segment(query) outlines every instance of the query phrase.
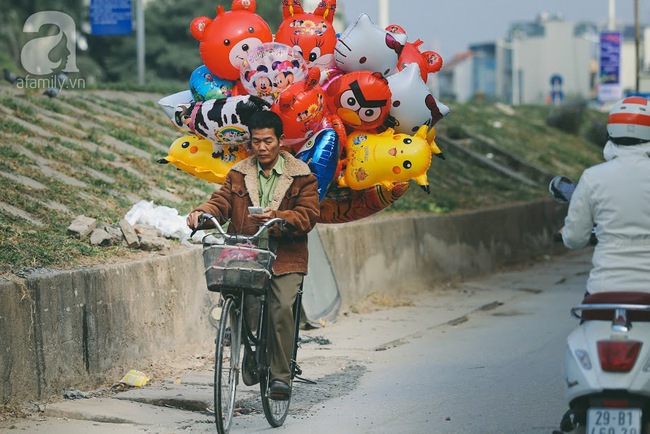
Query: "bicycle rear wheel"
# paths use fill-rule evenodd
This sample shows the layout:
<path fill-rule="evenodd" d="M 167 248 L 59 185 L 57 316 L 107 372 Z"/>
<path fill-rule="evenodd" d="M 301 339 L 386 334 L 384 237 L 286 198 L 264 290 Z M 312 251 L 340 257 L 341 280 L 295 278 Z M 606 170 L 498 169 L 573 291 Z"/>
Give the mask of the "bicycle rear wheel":
<path fill-rule="evenodd" d="M 223 304 L 216 342 L 216 353 L 214 387 L 215 419 L 216 427 L 219 434 L 227 434 L 232 420 L 235 402 L 236 390 L 239 379 L 240 362 L 242 353 L 241 332 L 242 317 L 241 308 L 237 304 L 235 299 L 228 297 Z"/>
<path fill-rule="evenodd" d="M 281 426 L 284 422 L 288 414 L 291 395 L 288 400 L 275 400 L 270 398 L 270 393 L 269 386 L 271 381 L 269 369 L 264 369 L 260 374 L 260 388 L 263 411 L 268 422 L 273 428 Z M 290 385 L 293 384 L 291 380 Z"/>

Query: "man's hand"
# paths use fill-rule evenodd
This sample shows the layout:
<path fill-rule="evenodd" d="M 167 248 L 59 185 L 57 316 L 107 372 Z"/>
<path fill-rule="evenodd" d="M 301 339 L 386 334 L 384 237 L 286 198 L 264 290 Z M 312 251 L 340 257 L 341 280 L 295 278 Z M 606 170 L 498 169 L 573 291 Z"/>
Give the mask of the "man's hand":
<path fill-rule="evenodd" d="M 272 216 L 273 212 L 270 207 L 266 207 L 268 208 L 265 208 L 263 213 L 259 214 L 249 214 L 250 218 L 254 221 L 254 223 L 258 225 L 262 225 L 274 217 Z"/>
<path fill-rule="evenodd" d="M 187 224 L 190 229 L 196 229 L 198 225 L 198 222 L 199 216 L 203 214 L 203 212 L 201 211 L 192 211 L 192 212 L 188 214 L 186 221 Z"/>

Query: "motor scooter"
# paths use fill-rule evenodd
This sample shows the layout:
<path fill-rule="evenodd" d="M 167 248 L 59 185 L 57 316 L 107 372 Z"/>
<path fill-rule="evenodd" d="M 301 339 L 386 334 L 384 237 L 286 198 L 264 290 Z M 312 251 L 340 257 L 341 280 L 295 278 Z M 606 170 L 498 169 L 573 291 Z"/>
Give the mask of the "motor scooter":
<path fill-rule="evenodd" d="M 570 309 L 571 315 L 580 320 L 580 324 L 568 335 L 564 363 L 564 386 L 569 409 L 561 419 L 560 430 L 553 431 L 553 434 L 573 432 L 591 434 L 650 434 L 650 293 L 617 291 L 591 294 L 585 297 L 581 304 Z M 568 177 L 558 176 L 549 183 L 549 190 L 554 199 L 561 203 L 569 203 L 575 186 Z"/>

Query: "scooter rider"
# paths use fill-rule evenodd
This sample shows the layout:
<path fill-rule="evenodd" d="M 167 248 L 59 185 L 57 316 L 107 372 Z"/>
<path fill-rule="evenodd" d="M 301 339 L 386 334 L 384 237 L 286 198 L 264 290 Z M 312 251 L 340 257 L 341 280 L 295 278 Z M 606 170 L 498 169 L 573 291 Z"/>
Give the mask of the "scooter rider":
<path fill-rule="evenodd" d="M 592 267 L 587 284 L 587 294 L 603 292 L 624 291 L 650 292 L 650 101 L 640 97 L 628 97 L 616 103 L 609 114 L 607 128 L 609 137 L 604 149 L 605 162 L 589 168 L 584 171 L 572 196 L 562 234 L 564 245 L 573 249 L 585 247 L 588 243 L 594 225 L 598 242 L 592 258 Z"/>

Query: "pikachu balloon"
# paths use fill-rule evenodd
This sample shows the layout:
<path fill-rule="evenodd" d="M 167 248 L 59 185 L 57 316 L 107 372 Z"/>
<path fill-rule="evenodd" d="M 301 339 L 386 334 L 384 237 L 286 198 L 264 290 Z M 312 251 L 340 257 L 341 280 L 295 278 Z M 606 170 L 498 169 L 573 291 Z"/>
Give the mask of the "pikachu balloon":
<path fill-rule="evenodd" d="M 342 158 L 343 162 L 342 175 L 338 180 L 338 186 L 359 190 L 379 184 L 390 190 L 395 183 L 414 179 L 423 190 L 430 194 L 430 189 L 426 173 L 431 164 L 432 154 L 444 159 L 442 153 L 435 142 L 435 129 L 429 131 L 427 126 L 423 124 L 413 136 L 406 134 L 398 134 L 391 128 L 379 134 L 371 134 L 364 131 L 356 131 L 348 136 Z"/>
<path fill-rule="evenodd" d="M 157 161 L 162 164 L 171 163 L 179 169 L 185 172 L 204 180 L 215 183 L 223 184 L 226 174 L 235 163 L 248 157 L 248 154 L 242 146 L 232 149 L 225 145 L 220 152 L 214 152 L 212 142 L 194 135 L 186 135 L 175 140 L 170 147 L 168 156 Z"/>

